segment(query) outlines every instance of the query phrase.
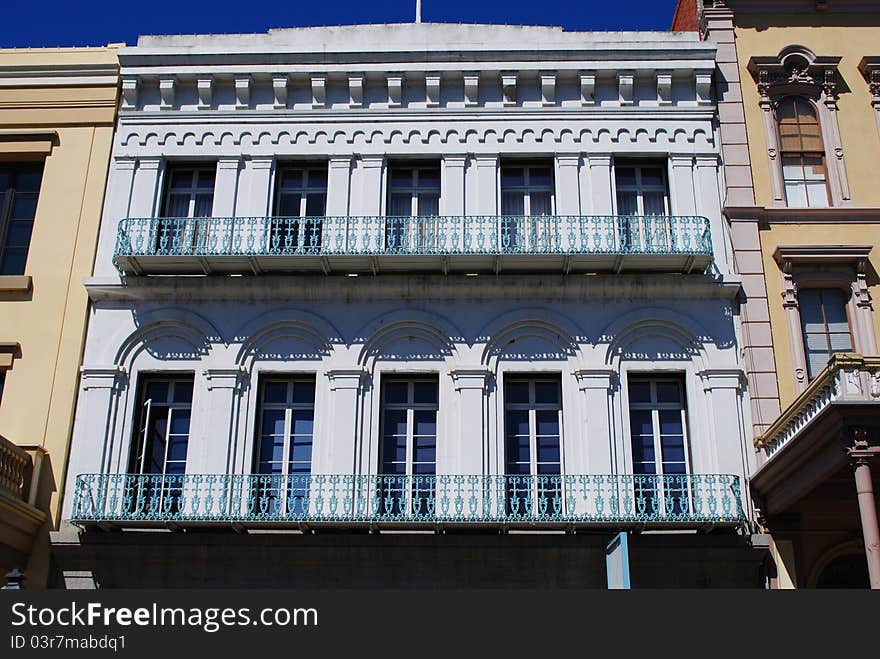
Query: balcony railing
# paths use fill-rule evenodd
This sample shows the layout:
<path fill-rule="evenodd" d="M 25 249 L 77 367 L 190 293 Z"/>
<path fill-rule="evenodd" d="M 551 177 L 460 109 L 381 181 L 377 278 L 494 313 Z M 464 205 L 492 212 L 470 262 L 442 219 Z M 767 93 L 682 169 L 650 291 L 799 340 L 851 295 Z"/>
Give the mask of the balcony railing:
<path fill-rule="evenodd" d="M 511 269 L 563 269 L 567 271 L 632 270 L 682 270 L 705 269 L 711 259 L 712 247 L 708 220 L 703 217 L 654 216 L 439 216 L 393 217 L 340 217 L 126 218 L 119 223 L 114 263 L 119 270 L 130 274 L 211 272 L 317 271 L 326 273 L 389 270 L 419 270 L 468 271 Z"/>
<path fill-rule="evenodd" d="M 666 476 L 632 475 L 498 476 L 463 475 L 413 476 L 307 475 L 233 475 L 211 474 L 164 475 L 86 474 L 77 476 L 71 520 L 80 524 L 153 525 L 219 524 L 266 525 L 290 523 L 337 525 L 507 525 L 520 526 L 621 525 L 675 527 L 724 524 L 738 526 L 745 522 L 739 478 L 733 475 L 684 475 Z"/>
<path fill-rule="evenodd" d="M 33 470 L 33 464 L 29 454 L 8 440 L 0 436 L 0 491 L 20 501 L 28 501 L 30 484 Z"/>
<path fill-rule="evenodd" d="M 880 355 L 868 356 L 851 353 L 839 353 L 832 355 L 826 368 L 815 377 L 808 386 L 788 407 L 768 429 L 765 433 L 755 440 L 756 448 L 763 450 L 767 458 L 771 458 L 782 448 L 795 440 L 823 413 L 832 405 L 839 403 L 851 406 L 855 404 L 876 405 L 880 416 Z"/>

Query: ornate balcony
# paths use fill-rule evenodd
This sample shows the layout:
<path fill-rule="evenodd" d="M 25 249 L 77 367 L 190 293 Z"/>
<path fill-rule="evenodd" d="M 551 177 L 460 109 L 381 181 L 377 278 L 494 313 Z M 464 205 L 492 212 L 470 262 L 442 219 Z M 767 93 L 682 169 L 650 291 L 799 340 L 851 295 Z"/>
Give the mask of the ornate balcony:
<path fill-rule="evenodd" d="M 363 217 L 126 218 L 119 223 L 114 259 L 118 271 L 128 274 L 178 274 L 302 272 L 337 274 L 422 271 L 448 273 L 541 271 L 546 272 L 615 272 L 628 271 L 703 272 L 712 260 L 712 247 L 708 219 L 701 217 L 648 216 L 469 216 Z"/>
<path fill-rule="evenodd" d="M 569 528 L 602 526 L 618 528 L 694 528 L 720 525 L 739 526 L 745 523 L 739 477 L 731 475 L 684 475 L 666 476 L 620 475 L 506 476 L 456 475 L 422 476 L 289 475 L 240 475 L 206 474 L 168 475 L 86 474 L 77 476 L 71 519 L 75 524 L 109 527 L 221 525 L 233 524 L 244 528 L 291 526 L 369 528 L 391 528 L 464 526 L 510 528 Z"/>

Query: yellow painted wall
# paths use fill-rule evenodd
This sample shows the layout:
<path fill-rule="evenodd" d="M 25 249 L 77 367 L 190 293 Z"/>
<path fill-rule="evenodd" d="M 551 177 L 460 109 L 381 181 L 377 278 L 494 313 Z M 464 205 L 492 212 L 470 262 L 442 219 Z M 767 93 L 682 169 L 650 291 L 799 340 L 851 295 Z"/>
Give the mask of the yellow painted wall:
<path fill-rule="evenodd" d="M 760 232 L 762 255 L 769 302 L 771 326 L 773 334 L 781 406 L 783 410 L 796 398 L 796 393 L 788 324 L 782 304 L 782 273 L 773 256 L 777 246 L 784 245 L 827 244 L 871 244 L 875 246 L 870 256 L 871 267 L 868 276 L 869 290 L 875 307 L 874 320 L 875 336 L 880 338 L 880 315 L 877 311 L 880 300 L 880 285 L 875 274 L 880 271 L 880 223 L 874 224 L 844 224 L 840 225 L 826 224 L 773 224 Z"/>
<path fill-rule="evenodd" d="M 774 56 L 785 47 L 795 44 L 806 46 L 820 56 L 841 56 L 839 71 L 843 81 L 839 85 L 838 116 L 848 181 L 853 202 L 856 207 L 880 208 L 880 133 L 867 82 L 857 68 L 862 56 L 880 55 L 880 11 L 871 15 L 817 13 L 752 15 L 735 12 L 737 49 L 756 200 L 757 205 L 769 207 L 772 201 L 767 147 L 757 86 L 747 67 L 750 56 Z M 772 255 L 779 245 L 840 244 L 875 244 L 871 257 L 872 272 L 880 271 L 880 224 L 837 224 L 830 221 L 822 224 L 771 224 L 760 231 L 765 276 L 769 301 L 781 406 L 784 410 L 796 397 L 788 324 L 782 304 L 782 274 Z M 880 309 L 880 289 L 874 276 L 869 276 L 870 290 L 876 309 Z M 875 311 L 874 322 L 876 335 L 880 339 L 880 315 Z"/>
<path fill-rule="evenodd" d="M 92 271 L 111 149 L 118 90 L 117 48 L 0 50 L 0 136 L 30 130 L 56 130 L 57 142 L 46 159 L 25 274 L 33 278 L 31 294 L 0 293 L 0 342 L 19 342 L 22 351 L 7 374 L 0 410 L 0 434 L 18 445 L 40 445 L 47 453 L 51 471 L 43 476 L 42 502 L 50 516 L 50 526 L 56 526 L 59 515 L 89 302 L 82 282 Z M 55 75 L 56 68 L 73 65 L 104 70 L 73 87 Z M 3 153 L 4 141 L 0 138 L 0 158 L 9 161 L 35 159 Z M 35 72 L 24 81 L 10 73 L 24 70 Z"/>
<path fill-rule="evenodd" d="M 775 56 L 783 47 L 795 44 L 806 46 L 819 56 L 842 56 L 839 69 L 844 84 L 839 85 L 838 117 L 850 190 L 854 204 L 863 207 L 880 207 L 880 136 L 867 82 L 857 68 L 862 56 L 880 54 L 880 12 L 871 15 L 841 14 L 748 15 L 737 12 L 735 31 L 743 95 L 757 205 L 768 206 L 771 200 L 767 147 L 759 103 L 757 86 L 747 67 L 750 56 Z"/>

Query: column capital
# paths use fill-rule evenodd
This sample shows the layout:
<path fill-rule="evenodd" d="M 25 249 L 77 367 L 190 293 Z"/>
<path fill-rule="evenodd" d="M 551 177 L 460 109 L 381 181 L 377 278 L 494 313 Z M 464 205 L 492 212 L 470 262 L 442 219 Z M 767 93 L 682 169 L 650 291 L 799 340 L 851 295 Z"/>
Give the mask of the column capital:
<path fill-rule="evenodd" d="M 587 153 L 586 157 L 591 167 L 610 167 L 612 162 L 612 153 Z"/>
<path fill-rule="evenodd" d="M 115 169 L 120 170 L 130 171 L 134 170 L 136 166 L 138 161 L 136 158 L 128 156 L 114 156 L 114 165 Z"/>
<path fill-rule="evenodd" d="M 360 389 L 368 382 L 370 377 L 369 372 L 365 369 L 332 369 L 324 373 L 328 377 L 331 391 L 347 389 Z"/>
<path fill-rule="evenodd" d="M 496 167 L 499 159 L 499 154 L 477 154 L 473 157 L 478 167 Z"/>
<path fill-rule="evenodd" d="M 84 366 L 80 368 L 81 382 L 81 386 L 83 390 L 97 389 L 123 389 L 127 383 L 127 373 L 124 367 L 117 365 L 111 365 L 107 366 Z"/>
<path fill-rule="evenodd" d="M 220 389 L 234 389 L 238 387 L 245 381 L 247 374 L 245 370 L 241 367 L 236 367 L 232 368 L 223 368 L 207 369 L 202 372 L 207 382 L 207 390 Z"/>
<path fill-rule="evenodd" d="M 567 166 L 577 167 L 580 163 L 581 154 L 578 152 L 563 152 L 561 153 L 556 153 L 555 158 L 560 167 Z"/>
<path fill-rule="evenodd" d="M 716 389 L 728 389 L 741 390 L 746 382 L 746 377 L 743 371 L 738 368 L 715 368 L 699 371 L 697 374 L 703 382 L 704 390 L 708 391 Z"/>
<path fill-rule="evenodd" d="M 442 157 L 443 163 L 451 167 L 463 167 L 466 165 L 468 157 L 467 154 L 444 154 Z"/>
<path fill-rule="evenodd" d="M 693 167 L 694 161 L 694 155 L 690 154 L 670 153 L 669 156 L 670 164 L 674 167 L 684 167 L 689 168 Z"/>
<path fill-rule="evenodd" d="M 162 158 L 157 156 L 147 156 L 143 157 L 137 157 L 137 165 L 139 169 L 147 169 L 158 170 L 161 162 L 162 162 Z"/>
<path fill-rule="evenodd" d="M 240 162 L 241 158 L 238 156 L 223 156 L 218 158 L 217 163 L 218 170 L 227 170 L 238 169 Z"/>
<path fill-rule="evenodd" d="M 330 169 L 341 169 L 343 168 L 348 169 L 351 167 L 351 156 L 331 156 L 328 160 Z"/>
<path fill-rule="evenodd" d="M 475 367 L 465 367 L 452 370 L 449 374 L 453 381 L 456 390 L 460 391 L 466 389 L 484 389 L 491 376 L 491 371 L 484 367 L 479 366 Z"/>
<path fill-rule="evenodd" d="M 696 167 L 699 168 L 708 168 L 717 169 L 719 162 L 719 156 L 716 154 L 703 154 L 694 156 Z"/>
<path fill-rule="evenodd" d="M 609 391 L 613 388 L 617 375 L 615 369 L 606 368 L 601 369 L 580 369 L 572 372 L 578 383 L 579 390 L 591 390 L 602 389 Z"/>
<path fill-rule="evenodd" d="M 384 162 L 385 158 L 384 154 L 365 154 L 360 156 L 360 159 L 364 167 L 369 168 L 377 168 L 382 166 Z"/>
<path fill-rule="evenodd" d="M 274 158 L 265 156 L 249 157 L 252 168 L 257 169 L 262 169 L 266 170 L 271 169 L 274 162 Z"/>

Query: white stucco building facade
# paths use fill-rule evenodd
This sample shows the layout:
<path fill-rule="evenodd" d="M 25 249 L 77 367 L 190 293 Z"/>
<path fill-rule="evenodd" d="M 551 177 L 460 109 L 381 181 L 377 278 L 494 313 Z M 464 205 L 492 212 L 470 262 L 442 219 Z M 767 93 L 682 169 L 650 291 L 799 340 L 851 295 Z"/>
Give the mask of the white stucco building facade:
<path fill-rule="evenodd" d="M 65 498 L 65 518 L 75 522 L 54 537 L 59 566 L 67 586 L 239 583 L 235 568 L 257 555 L 274 557 L 246 582 L 283 584 L 540 583 L 605 586 L 604 547 L 615 532 L 629 531 L 633 584 L 759 585 L 760 558 L 749 542 L 752 514 L 745 477 L 754 467 L 739 327 L 740 282 L 729 266 L 729 239 L 721 215 L 721 171 L 711 86 L 715 46 L 679 33 L 567 33 L 558 28 L 415 24 L 283 29 L 257 35 L 148 36 L 121 52 L 122 98 L 94 275 L 86 283 L 92 302 Z M 550 571 L 522 568 L 539 555 L 554 555 Z"/>

